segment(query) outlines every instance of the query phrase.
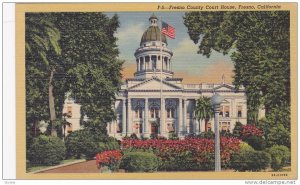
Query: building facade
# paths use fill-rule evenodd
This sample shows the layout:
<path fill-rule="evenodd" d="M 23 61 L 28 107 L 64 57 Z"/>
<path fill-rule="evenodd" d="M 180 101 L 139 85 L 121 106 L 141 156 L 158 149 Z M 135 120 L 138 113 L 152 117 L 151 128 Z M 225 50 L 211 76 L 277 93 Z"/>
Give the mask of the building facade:
<path fill-rule="evenodd" d="M 232 131 L 237 121 L 246 124 L 247 118 L 247 106 L 245 92 L 243 87 L 236 90 L 232 84 L 226 84 L 223 78 L 219 84 L 182 84 L 183 78 L 173 78 L 172 60 L 173 52 L 169 49 L 166 37 L 160 34 L 160 30 L 157 17 L 153 15 L 149 18 L 150 23 L 149 27 L 142 36 L 140 45 L 136 50 L 134 54 L 136 61 L 136 71 L 133 78 L 127 79 L 125 83 L 116 97 L 114 108 L 117 119 L 109 123 L 107 128 L 109 135 L 118 138 L 129 136 L 134 133 L 138 136 L 150 137 L 151 134 L 157 134 L 166 137 L 171 133 L 176 133 L 179 137 L 183 137 L 189 134 L 198 134 L 205 131 L 214 130 L 214 121 L 212 118 L 206 125 L 203 120 L 198 121 L 195 117 L 195 111 L 196 101 L 200 96 L 212 97 L 214 93 L 218 93 L 225 98 L 221 105 L 220 116 L 220 130 L 228 131 Z"/>

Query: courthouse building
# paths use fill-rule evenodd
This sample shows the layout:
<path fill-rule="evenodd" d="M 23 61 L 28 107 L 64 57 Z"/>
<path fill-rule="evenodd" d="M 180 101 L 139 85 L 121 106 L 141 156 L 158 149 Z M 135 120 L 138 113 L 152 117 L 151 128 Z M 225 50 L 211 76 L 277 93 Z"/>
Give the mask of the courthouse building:
<path fill-rule="evenodd" d="M 195 117 L 195 111 L 196 101 L 200 96 L 212 97 L 214 93 L 218 93 L 225 98 L 221 105 L 219 122 L 220 126 L 220 130 L 232 131 L 237 121 L 246 124 L 247 116 L 247 105 L 244 87 L 236 90 L 232 84 L 228 84 L 221 78 L 222 74 L 220 74 L 220 83 L 214 84 L 203 83 L 201 84 L 182 84 L 183 78 L 174 78 L 174 72 L 172 68 L 172 60 L 173 52 L 169 49 L 166 37 L 160 34 L 160 29 L 157 24 L 158 20 L 153 14 L 149 19 L 150 25 L 141 38 L 140 44 L 134 53 L 136 61 L 136 71 L 133 78 L 128 78 L 117 95 L 114 107 L 117 119 L 108 124 L 108 135 L 118 138 L 129 136 L 134 132 L 138 136 L 148 137 L 152 134 L 156 134 L 168 137 L 170 133 L 174 132 L 180 137 L 193 133 L 197 134 L 209 130 L 214 130 L 214 121 L 212 118 L 205 127 L 204 119 L 199 122 Z"/>

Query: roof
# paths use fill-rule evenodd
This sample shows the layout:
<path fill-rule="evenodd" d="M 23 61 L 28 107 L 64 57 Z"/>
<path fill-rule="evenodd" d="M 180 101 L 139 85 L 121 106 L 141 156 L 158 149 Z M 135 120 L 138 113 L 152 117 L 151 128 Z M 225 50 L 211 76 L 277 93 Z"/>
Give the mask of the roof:
<path fill-rule="evenodd" d="M 162 42 L 163 42 L 167 44 L 166 36 L 161 34 L 160 30 L 158 26 L 149 26 L 149 28 L 144 32 L 142 37 L 141 40 L 140 45 L 143 45 L 141 44 L 145 42 L 156 41 L 160 41 L 160 35 L 162 38 L 161 37 Z"/>

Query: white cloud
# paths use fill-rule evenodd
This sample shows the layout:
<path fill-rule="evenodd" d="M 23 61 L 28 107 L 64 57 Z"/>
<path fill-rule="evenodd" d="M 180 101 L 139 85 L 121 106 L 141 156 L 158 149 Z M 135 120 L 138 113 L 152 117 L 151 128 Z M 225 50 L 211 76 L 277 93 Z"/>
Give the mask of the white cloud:
<path fill-rule="evenodd" d="M 193 54 L 197 53 L 197 49 L 198 49 L 197 45 L 194 44 L 193 41 L 188 38 L 186 38 L 182 40 L 174 50 L 174 55 L 178 56 L 183 55 L 191 55 L 189 54 L 195 55 Z"/>
<path fill-rule="evenodd" d="M 135 23 L 131 23 L 127 25 L 123 29 L 122 26 L 118 32 L 117 31 L 116 37 L 118 38 L 118 42 L 121 46 L 121 44 L 126 44 L 126 42 L 130 42 L 134 40 L 134 41 L 139 40 L 145 30 L 145 26 L 144 23 L 134 24 Z"/>

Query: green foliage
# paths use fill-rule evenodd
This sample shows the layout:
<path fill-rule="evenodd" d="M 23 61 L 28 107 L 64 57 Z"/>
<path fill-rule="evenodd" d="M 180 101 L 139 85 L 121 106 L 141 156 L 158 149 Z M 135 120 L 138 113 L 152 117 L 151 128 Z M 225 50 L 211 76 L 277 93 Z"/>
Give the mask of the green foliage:
<path fill-rule="evenodd" d="M 242 84 L 245 88 L 247 97 L 248 120 L 251 123 L 257 123 L 257 113 L 262 104 L 265 109 L 267 116 L 272 109 L 283 110 L 290 110 L 290 24 L 290 13 L 287 11 L 250 11 L 242 12 L 228 11 L 226 12 L 189 12 L 184 15 L 184 23 L 188 30 L 188 34 L 195 44 L 200 43 L 198 53 L 203 55 L 209 57 L 213 50 L 226 54 L 230 53 L 234 64 L 234 84 L 238 89 Z M 284 123 L 289 125 L 289 122 Z"/>
<path fill-rule="evenodd" d="M 214 139 L 215 135 L 214 137 L 214 132 L 210 131 L 206 131 L 208 132 L 203 132 L 196 136 L 196 137 L 200 138 L 213 139 Z"/>
<path fill-rule="evenodd" d="M 241 133 L 243 124 L 240 122 L 236 122 L 235 126 L 233 130 L 233 136 L 239 138 L 241 138 Z"/>
<path fill-rule="evenodd" d="M 278 171 L 282 169 L 290 160 L 291 154 L 289 150 L 286 146 L 279 145 L 275 145 L 268 149 L 267 148 L 267 152 L 271 155 L 272 162 L 271 160 L 271 166 L 273 170 Z"/>
<path fill-rule="evenodd" d="M 137 135 L 134 133 L 133 132 L 130 136 L 130 139 L 138 139 Z"/>
<path fill-rule="evenodd" d="M 256 150 L 259 150 L 260 151 L 265 149 L 266 147 L 266 141 L 261 137 L 255 136 L 251 136 L 244 139 L 245 143 L 246 142 Z"/>
<path fill-rule="evenodd" d="M 187 152 L 185 153 L 179 154 L 176 156 L 174 156 L 167 159 L 169 160 L 164 160 L 162 159 L 159 167 L 159 171 L 193 171 L 200 170 L 200 167 L 198 163 L 197 165 L 197 161 L 191 152 Z M 205 170 L 205 169 L 206 168 L 202 169 Z M 204 166 L 203 164 L 202 166 Z"/>
<path fill-rule="evenodd" d="M 273 113 L 266 119 L 264 119 L 260 120 L 258 125 L 264 132 L 264 136 L 266 139 L 266 141 L 267 147 L 271 147 L 274 145 L 283 145 L 288 147 L 289 149 L 291 145 L 291 140 L 290 131 L 288 128 L 283 125 L 287 125 L 281 122 L 283 118 L 282 117 L 281 121 L 277 120 L 277 123 L 275 119 L 274 121 Z"/>
<path fill-rule="evenodd" d="M 244 150 L 239 153 L 234 155 L 233 156 L 231 160 L 231 167 L 237 171 L 258 171 L 265 170 L 269 166 L 271 159 L 270 155 L 268 153 L 261 151 L 254 151 L 247 149 Z"/>
<path fill-rule="evenodd" d="M 97 144 L 92 134 L 87 130 L 79 130 L 73 132 L 66 137 L 65 143 L 67 150 L 67 156 L 69 157 L 73 157 L 80 158 L 82 154 L 87 159 L 92 159 L 99 151 L 98 152 L 99 149 Z"/>
<path fill-rule="evenodd" d="M 27 158 L 28 158 L 31 164 L 56 165 L 55 164 L 60 164 L 60 161 L 64 159 L 66 151 L 66 148 L 62 140 L 56 137 L 49 137 L 42 135 L 39 136 L 33 139 L 33 142 L 29 149 Z"/>
<path fill-rule="evenodd" d="M 202 96 L 198 99 L 197 99 L 195 111 L 195 114 L 198 121 L 204 120 L 208 120 L 213 117 L 213 110 L 210 98 L 208 97 Z"/>
<path fill-rule="evenodd" d="M 109 150 L 116 150 L 120 149 L 120 146 L 118 142 L 114 141 L 110 141 L 108 142 L 100 142 L 98 145 L 99 149 L 98 147 L 98 152 L 108 151 Z"/>
<path fill-rule="evenodd" d="M 178 140 L 179 139 L 176 133 L 175 132 L 171 132 L 170 134 L 169 132 L 169 136 L 168 139 L 171 140 Z"/>
<path fill-rule="evenodd" d="M 127 152 L 129 153 L 125 153 L 121 159 L 120 168 L 120 169 L 124 169 L 129 172 L 156 172 L 159 166 L 159 159 L 155 154 L 148 152 Z"/>
<path fill-rule="evenodd" d="M 119 26 L 118 17 L 114 16 L 110 18 L 104 14 L 99 12 L 86 13 L 82 12 L 71 13 L 54 13 L 54 16 L 57 17 L 57 23 L 58 27 L 61 32 L 61 37 L 62 59 L 68 64 L 67 77 L 70 88 L 71 96 L 75 98 L 77 102 L 81 104 L 81 113 L 89 118 L 89 121 L 84 123 L 86 127 L 99 130 L 99 133 L 106 133 L 106 123 L 114 119 L 114 113 L 111 106 L 115 99 L 115 93 L 118 91 L 121 84 L 121 72 L 122 62 L 117 59 L 119 52 L 116 44 L 117 38 L 114 36 Z"/>

